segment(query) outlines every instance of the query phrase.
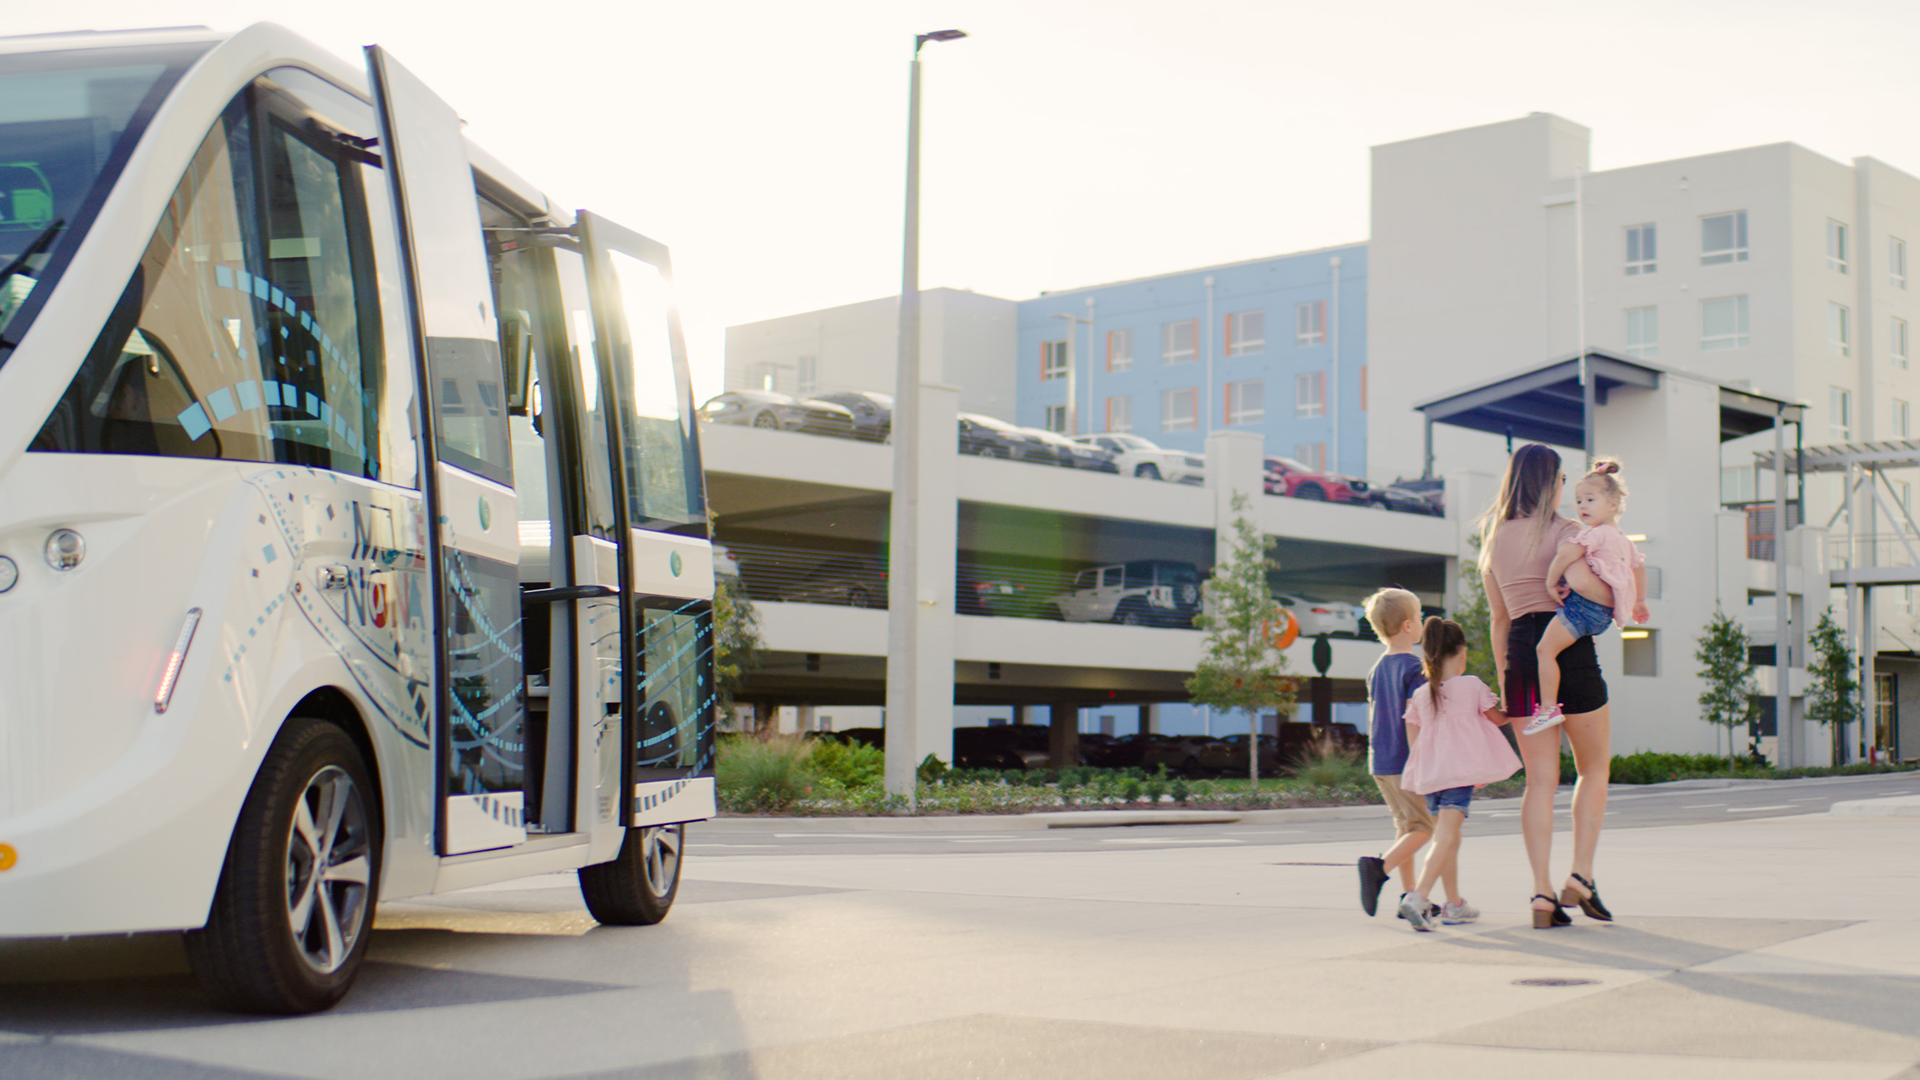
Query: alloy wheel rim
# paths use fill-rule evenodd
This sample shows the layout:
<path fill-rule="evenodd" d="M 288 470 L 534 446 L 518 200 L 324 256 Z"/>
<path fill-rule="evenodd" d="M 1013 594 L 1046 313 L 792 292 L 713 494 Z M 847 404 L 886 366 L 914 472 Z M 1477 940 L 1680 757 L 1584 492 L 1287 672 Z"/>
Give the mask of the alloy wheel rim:
<path fill-rule="evenodd" d="M 309 779 L 296 803 L 288 834 L 286 876 L 288 921 L 296 949 L 307 966 L 319 974 L 332 974 L 345 964 L 364 929 L 371 872 L 371 850 L 366 803 L 360 790 L 344 769 L 330 764 Z"/>
<path fill-rule="evenodd" d="M 682 826 L 678 824 L 642 829 L 642 860 L 648 888 L 654 897 L 664 897 L 672 890 L 676 880 L 682 845 Z"/>

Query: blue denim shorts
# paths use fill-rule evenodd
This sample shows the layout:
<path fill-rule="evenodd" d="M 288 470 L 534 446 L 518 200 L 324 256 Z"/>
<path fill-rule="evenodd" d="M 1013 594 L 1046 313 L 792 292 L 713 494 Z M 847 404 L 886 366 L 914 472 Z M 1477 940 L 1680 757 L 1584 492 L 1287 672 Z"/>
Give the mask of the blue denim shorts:
<path fill-rule="evenodd" d="M 1469 816 L 1469 807 L 1474 789 L 1471 785 L 1445 789 L 1425 795 L 1430 813 L 1437 813 L 1443 809 L 1458 810 L 1463 816 Z"/>
<path fill-rule="evenodd" d="M 1598 604 L 1575 592 L 1570 592 L 1555 614 L 1570 627 L 1575 638 L 1598 636 L 1614 623 L 1614 611 Z"/>

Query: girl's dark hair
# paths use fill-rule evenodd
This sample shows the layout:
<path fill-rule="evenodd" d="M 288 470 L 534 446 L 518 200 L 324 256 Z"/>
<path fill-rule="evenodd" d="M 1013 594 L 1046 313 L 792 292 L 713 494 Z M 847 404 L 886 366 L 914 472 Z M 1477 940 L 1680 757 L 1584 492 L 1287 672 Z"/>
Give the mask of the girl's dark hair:
<path fill-rule="evenodd" d="M 1440 702 L 1440 685 L 1444 660 L 1467 648 L 1467 640 L 1463 628 L 1453 621 L 1437 616 L 1428 617 L 1423 625 L 1422 641 L 1423 653 L 1422 666 L 1430 693 L 1431 701 L 1437 712 Z"/>
<path fill-rule="evenodd" d="M 1509 520 L 1532 518 L 1534 523 L 1533 540 L 1535 546 L 1543 536 L 1557 509 L 1550 501 L 1560 475 L 1561 459 L 1558 453 L 1543 444 L 1534 443 L 1523 446 L 1512 455 L 1502 481 L 1500 492 L 1495 502 L 1480 519 L 1483 559 L 1492 550 L 1494 534 L 1499 525 Z"/>

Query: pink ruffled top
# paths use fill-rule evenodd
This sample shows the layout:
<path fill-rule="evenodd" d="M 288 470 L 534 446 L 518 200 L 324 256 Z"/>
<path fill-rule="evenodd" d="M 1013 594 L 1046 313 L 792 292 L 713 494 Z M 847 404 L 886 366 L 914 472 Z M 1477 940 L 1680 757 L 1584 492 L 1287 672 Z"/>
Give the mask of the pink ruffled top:
<path fill-rule="evenodd" d="M 1510 777 L 1521 768 L 1521 762 L 1497 727 L 1483 715 L 1500 704 L 1490 689 L 1476 676 L 1462 674 L 1441 682 L 1437 709 L 1427 687 L 1420 687 L 1410 696 L 1403 719 L 1410 725 L 1419 725 L 1418 737 L 1413 739 L 1401 780 L 1402 789 L 1412 793 L 1427 794 L 1455 787 L 1484 785 Z"/>
<path fill-rule="evenodd" d="M 1623 628 L 1633 623 L 1632 612 L 1636 601 L 1637 591 L 1633 570 L 1645 565 L 1645 558 L 1618 527 L 1610 524 L 1602 524 L 1581 529 L 1570 541 L 1586 548 L 1585 562 L 1589 569 L 1612 590 L 1615 623 Z"/>

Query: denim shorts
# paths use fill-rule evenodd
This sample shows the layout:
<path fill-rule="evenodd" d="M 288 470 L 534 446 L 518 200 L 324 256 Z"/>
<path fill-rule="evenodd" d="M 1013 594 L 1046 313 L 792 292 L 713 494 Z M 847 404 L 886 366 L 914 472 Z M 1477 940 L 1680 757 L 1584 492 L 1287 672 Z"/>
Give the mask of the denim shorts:
<path fill-rule="evenodd" d="M 1469 816 L 1469 807 L 1474 789 L 1471 785 L 1449 788 L 1427 794 L 1426 799 L 1429 812 L 1436 814 L 1443 809 L 1458 810 L 1464 816 Z"/>
<path fill-rule="evenodd" d="M 1571 628 L 1574 638 L 1598 636 L 1614 623 L 1614 611 L 1598 604 L 1576 592 L 1570 592 L 1555 614 Z"/>

